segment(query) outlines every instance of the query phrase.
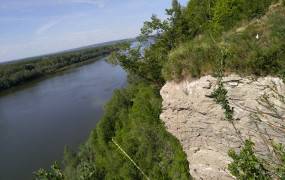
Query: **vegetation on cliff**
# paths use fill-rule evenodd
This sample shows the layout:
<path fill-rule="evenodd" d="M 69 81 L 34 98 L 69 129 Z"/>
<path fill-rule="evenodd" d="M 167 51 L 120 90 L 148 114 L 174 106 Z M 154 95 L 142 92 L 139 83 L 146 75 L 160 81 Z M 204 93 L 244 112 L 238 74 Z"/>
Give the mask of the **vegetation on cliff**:
<path fill-rule="evenodd" d="M 79 152 L 75 153 L 67 149 L 65 153 L 63 170 L 58 173 L 58 169 L 52 168 L 50 171 L 40 170 L 36 173 L 35 179 L 50 179 L 51 176 L 56 179 L 140 179 L 144 179 L 143 174 L 122 153 L 112 141 L 114 139 L 144 172 L 151 179 L 190 179 L 189 166 L 182 148 L 177 139 L 176 139 L 166 131 L 164 126 L 159 117 L 161 110 L 161 98 L 159 94 L 159 90 L 164 81 L 161 75 L 161 65 L 157 60 L 162 61 L 172 47 L 169 43 L 169 39 L 176 40 L 172 37 L 173 33 L 166 35 L 161 35 L 155 43 L 141 53 L 141 46 L 134 48 L 127 46 L 121 52 L 116 55 L 116 60 L 129 74 L 130 83 L 127 88 L 115 92 L 111 101 L 106 105 L 105 112 L 103 117 L 91 134 L 87 142 L 80 148 Z M 171 28 L 176 20 L 176 16 L 180 12 L 182 7 L 174 0 L 173 8 L 168 10 L 171 20 L 167 21 L 167 27 L 162 28 Z M 146 23 L 142 31 L 144 36 L 151 35 L 143 31 L 149 32 L 157 28 L 156 25 L 160 26 L 160 22 L 157 18 L 153 17 L 154 21 L 159 21 L 157 25 L 153 22 Z M 144 40 L 143 35 L 140 39 Z"/>
<path fill-rule="evenodd" d="M 142 52 L 142 46 L 135 47 L 125 46 L 122 51 L 114 55 L 116 57 L 115 62 L 123 67 L 129 74 L 130 85 L 125 89 L 116 91 L 111 101 L 107 104 L 105 115 L 90 136 L 87 142 L 80 149 L 76 154 L 66 149 L 65 155 L 63 175 L 57 179 L 144 179 L 143 175 L 118 149 L 112 141 L 113 138 L 151 179 L 190 179 L 188 163 L 185 155 L 178 141 L 168 134 L 159 118 L 161 107 L 161 99 L 159 95 L 159 90 L 166 80 L 178 80 L 188 77 L 198 77 L 205 74 L 215 74 L 222 56 L 224 63 L 224 71 L 242 74 L 266 75 L 270 74 L 284 77 L 285 61 L 284 41 L 285 27 L 284 8 L 280 3 L 274 6 L 269 10 L 270 5 L 277 2 L 277 0 L 254 0 L 250 1 L 244 0 L 191 0 L 186 7 L 182 7 L 177 0 L 173 0 L 172 7 L 166 10 L 169 19 L 161 20 L 152 15 L 150 22 L 145 22 L 140 39 L 141 43 L 151 35 L 155 35 L 156 41 Z M 36 179 L 45 179 L 50 172 L 42 170 L 37 173 Z M 247 153 L 252 148 L 249 142 L 243 152 Z M 232 174 L 239 178 L 239 174 L 235 173 L 235 168 L 233 164 L 231 168 Z M 236 159 L 242 159 L 237 154 L 231 153 L 232 157 Z M 253 159 L 253 165 L 260 162 Z M 225 104 L 225 98 L 220 103 Z"/>
<path fill-rule="evenodd" d="M 252 21 L 248 21 L 249 16 L 245 19 L 234 24 L 236 24 L 232 29 L 217 35 L 215 28 L 211 28 L 213 26 L 223 26 L 228 27 L 234 23 L 230 23 L 227 25 L 223 25 L 224 23 L 216 25 L 218 21 L 214 21 L 215 17 L 209 21 L 209 26 L 211 29 L 189 41 L 181 44 L 170 52 L 169 59 L 165 64 L 163 70 L 163 74 L 166 79 L 181 79 L 185 77 L 198 77 L 207 74 L 213 74 L 218 69 L 220 57 L 223 56 L 223 52 L 227 50 L 227 56 L 224 62 L 225 73 L 234 72 L 243 75 L 252 75 L 262 76 L 270 74 L 284 77 L 284 69 L 285 65 L 284 58 L 285 57 L 284 50 L 285 18 L 284 14 L 285 10 L 279 5 L 274 6 L 268 11 L 261 11 L 259 16 L 266 13 L 267 14 L 259 19 L 253 19 Z M 247 1 L 254 4 L 262 4 L 261 2 Z M 232 21 L 236 18 L 227 18 Z M 233 6 L 231 10 L 235 9 Z"/>
<path fill-rule="evenodd" d="M 284 144 L 280 143 L 277 139 L 272 137 L 268 132 L 268 128 L 266 127 L 264 132 L 260 131 L 261 126 L 257 125 L 257 122 L 268 124 L 276 132 L 280 134 L 285 132 L 284 110 L 285 102 L 285 97 L 284 93 L 280 93 L 277 88 L 276 83 L 272 86 L 268 86 L 270 91 L 262 95 L 257 101 L 265 110 L 257 110 L 257 112 L 251 112 L 250 118 L 252 119 L 252 123 L 254 123 L 259 130 L 256 132 L 262 139 L 262 144 L 270 151 L 264 155 L 256 152 L 255 145 L 251 139 L 245 140 L 244 145 L 239 152 L 235 152 L 235 150 L 229 150 L 228 155 L 234 160 L 228 166 L 228 168 L 233 175 L 239 179 L 285 179 L 285 148 Z"/>

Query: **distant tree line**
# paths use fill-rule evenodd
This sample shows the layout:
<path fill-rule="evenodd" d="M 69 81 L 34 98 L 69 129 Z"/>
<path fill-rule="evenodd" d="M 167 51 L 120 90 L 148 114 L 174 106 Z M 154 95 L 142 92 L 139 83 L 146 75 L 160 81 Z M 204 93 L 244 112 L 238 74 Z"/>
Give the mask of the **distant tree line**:
<path fill-rule="evenodd" d="M 66 52 L 53 55 L 44 56 L 40 57 L 27 59 L 9 63 L 0 64 L 0 91 L 10 88 L 31 80 L 56 72 L 65 68 L 71 65 L 80 63 L 104 56 L 109 54 L 114 51 L 118 50 L 120 43 L 119 44 L 99 46 L 99 47 L 77 50 L 70 52 Z"/>

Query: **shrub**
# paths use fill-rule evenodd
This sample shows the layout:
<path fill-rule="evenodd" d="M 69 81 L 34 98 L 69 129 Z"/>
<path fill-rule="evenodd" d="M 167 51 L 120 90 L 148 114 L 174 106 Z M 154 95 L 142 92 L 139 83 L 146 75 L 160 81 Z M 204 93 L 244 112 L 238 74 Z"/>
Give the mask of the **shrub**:
<path fill-rule="evenodd" d="M 58 164 L 56 163 L 54 163 L 51 167 L 50 171 L 48 171 L 41 169 L 36 172 L 35 173 L 35 180 L 64 180 L 64 176 Z"/>
<path fill-rule="evenodd" d="M 244 145 L 239 154 L 238 154 L 233 150 L 229 150 L 228 154 L 234 161 L 227 166 L 232 175 L 233 175 L 238 179 L 244 180 L 251 179 L 261 179 L 265 180 L 274 179 L 285 179 L 285 150 L 284 145 L 280 144 L 273 144 L 273 148 L 272 146 L 274 156 L 279 160 L 275 160 L 272 162 L 268 162 L 268 159 L 262 159 L 257 156 L 254 151 L 254 143 L 250 140 L 246 140 Z"/>
<path fill-rule="evenodd" d="M 261 160 L 257 157 L 256 156 L 253 150 L 254 143 L 250 140 L 246 140 L 244 146 L 241 150 L 239 154 L 237 154 L 234 150 L 230 150 L 228 154 L 233 160 L 233 162 L 228 165 L 228 168 L 232 175 L 233 175 L 238 179 L 242 180 L 255 179 L 265 180 L 270 179 L 268 172 L 264 167 Z"/>
<path fill-rule="evenodd" d="M 251 114 L 251 118 L 256 125 L 258 134 L 263 140 L 262 145 L 267 147 L 268 151 L 265 157 L 263 153 L 258 156 L 253 149 L 254 143 L 247 139 L 244 145 L 239 154 L 237 154 L 232 150 L 229 151 L 229 154 L 233 161 L 229 166 L 230 172 L 238 179 L 285 179 L 285 148 L 283 144 L 274 142 L 272 136 L 258 128 L 263 126 L 269 122 L 276 124 L 272 126 L 273 130 L 277 132 L 284 132 L 284 118 L 279 113 L 284 111 L 283 107 L 285 104 L 284 98 L 284 94 L 280 94 L 277 89 L 277 85 L 275 84 L 267 88 L 271 91 L 261 96 L 257 101 L 262 107 L 266 108 L 266 113 L 258 111 Z M 270 116 L 264 116 L 265 114 Z"/>
<path fill-rule="evenodd" d="M 214 98 L 217 103 L 221 105 L 225 112 L 224 111 L 225 116 L 228 121 L 232 121 L 233 119 L 233 110 L 231 106 L 230 108 L 229 102 L 227 98 L 227 91 L 224 87 L 222 83 L 220 81 L 218 88 L 212 93 L 210 97 Z"/>

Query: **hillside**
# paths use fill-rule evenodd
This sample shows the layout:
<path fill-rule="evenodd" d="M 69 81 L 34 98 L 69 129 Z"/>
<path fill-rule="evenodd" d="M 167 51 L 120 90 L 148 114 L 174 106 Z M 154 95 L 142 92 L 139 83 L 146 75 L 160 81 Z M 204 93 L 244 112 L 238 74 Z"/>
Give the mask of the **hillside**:
<path fill-rule="evenodd" d="M 284 7 L 279 3 L 278 3 L 271 6 L 265 15 L 251 20 L 244 20 L 240 22 L 231 29 L 222 33 L 220 36 L 214 36 L 215 32 L 207 34 L 200 35 L 192 40 L 181 44 L 170 53 L 168 62 L 164 65 L 163 72 L 164 77 L 169 80 L 176 79 L 182 79 L 185 77 L 198 77 L 209 74 L 214 74 L 220 66 L 220 61 L 222 58 L 223 64 L 223 69 L 226 74 L 233 72 L 243 75 L 249 75 L 262 76 L 270 74 L 276 76 L 284 77 L 285 61 L 284 63 L 285 51 L 284 52 L 285 46 L 284 42 L 285 36 L 284 32 L 285 28 L 285 14 Z"/>

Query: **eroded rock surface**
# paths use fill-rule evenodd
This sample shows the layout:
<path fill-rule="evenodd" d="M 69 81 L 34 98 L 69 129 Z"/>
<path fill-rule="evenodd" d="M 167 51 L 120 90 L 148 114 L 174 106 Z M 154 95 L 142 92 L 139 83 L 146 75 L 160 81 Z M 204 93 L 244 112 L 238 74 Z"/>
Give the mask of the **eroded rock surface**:
<path fill-rule="evenodd" d="M 268 156 L 270 150 L 266 144 L 269 140 L 273 139 L 285 144 L 285 133 L 283 128 L 285 115 L 285 105 L 277 94 L 285 94 L 285 87 L 281 79 L 270 77 L 260 78 L 255 80 L 250 78 L 242 78 L 236 75 L 231 75 L 223 79 L 224 85 L 228 92 L 228 98 L 230 106 L 234 108 L 234 119 L 233 124 L 225 120 L 224 111 L 209 95 L 213 92 L 217 84 L 217 79 L 210 76 L 206 76 L 194 81 L 184 81 L 179 83 L 169 82 L 161 89 L 161 93 L 163 100 L 163 111 L 160 118 L 163 120 L 168 131 L 178 138 L 181 143 L 189 161 L 190 171 L 191 175 L 196 179 L 234 179 L 227 170 L 227 166 L 231 161 L 227 154 L 228 151 L 231 147 L 238 151 L 242 146 L 244 140 L 250 138 L 255 144 L 256 152 L 261 156 Z M 267 108 L 264 101 L 264 97 L 273 102 L 277 105 L 275 110 Z"/>

